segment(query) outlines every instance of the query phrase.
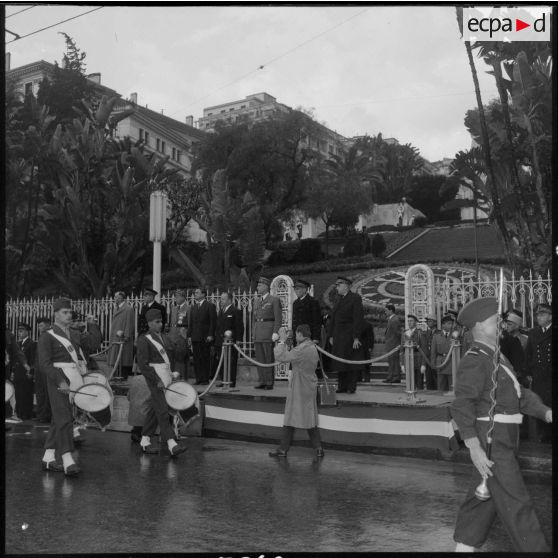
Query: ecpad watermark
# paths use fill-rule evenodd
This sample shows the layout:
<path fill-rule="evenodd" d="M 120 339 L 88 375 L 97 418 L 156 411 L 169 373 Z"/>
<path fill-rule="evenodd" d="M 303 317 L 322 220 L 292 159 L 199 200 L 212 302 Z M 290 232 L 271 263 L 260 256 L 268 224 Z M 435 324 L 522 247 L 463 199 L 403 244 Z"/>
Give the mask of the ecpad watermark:
<path fill-rule="evenodd" d="M 528 41 L 550 41 L 551 19 L 551 7 L 526 5 L 518 7 L 485 7 L 463 8 L 463 40 L 472 42 L 479 41 L 503 41 L 507 42 Z"/>

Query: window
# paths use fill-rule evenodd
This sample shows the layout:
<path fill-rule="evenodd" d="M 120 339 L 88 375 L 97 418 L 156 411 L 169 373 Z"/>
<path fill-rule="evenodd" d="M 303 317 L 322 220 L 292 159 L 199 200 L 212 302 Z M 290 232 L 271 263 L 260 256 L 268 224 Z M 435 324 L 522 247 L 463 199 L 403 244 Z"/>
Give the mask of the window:
<path fill-rule="evenodd" d="M 165 141 L 162 141 L 161 151 L 164 155 L 166 150 L 166 145 Z"/>
<path fill-rule="evenodd" d="M 181 156 L 181 152 L 182 151 L 178 150 L 176 152 L 176 160 L 179 164 L 180 162 Z"/>
<path fill-rule="evenodd" d="M 222 114 L 226 112 L 224 109 L 219 112 Z"/>
<path fill-rule="evenodd" d="M 235 110 L 234 107 L 232 108 L 231 109 L 230 107 L 229 112 L 231 111 L 234 111 Z"/>
<path fill-rule="evenodd" d="M 139 139 L 142 140 L 144 139 L 144 130 L 141 128 L 139 128 Z"/>
<path fill-rule="evenodd" d="M 33 91 L 33 86 L 32 82 L 30 82 L 25 84 L 25 95 L 31 94 Z"/>
<path fill-rule="evenodd" d="M 144 133 L 145 137 L 144 136 L 145 145 L 149 145 L 149 132 L 145 131 Z"/>
<path fill-rule="evenodd" d="M 239 108 L 244 109 L 246 108 L 246 105 L 243 105 Z"/>
<path fill-rule="evenodd" d="M 212 116 L 212 114 L 214 113 L 211 112 L 207 113 L 207 116 Z"/>
<path fill-rule="evenodd" d="M 156 150 L 159 151 L 160 151 L 160 140 L 158 137 L 156 140 Z"/>
<path fill-rule="evenodd" d="M 173 146 L 172 151 L 172 160 L 175 160 L 176 158 L 176 150 Z"/>

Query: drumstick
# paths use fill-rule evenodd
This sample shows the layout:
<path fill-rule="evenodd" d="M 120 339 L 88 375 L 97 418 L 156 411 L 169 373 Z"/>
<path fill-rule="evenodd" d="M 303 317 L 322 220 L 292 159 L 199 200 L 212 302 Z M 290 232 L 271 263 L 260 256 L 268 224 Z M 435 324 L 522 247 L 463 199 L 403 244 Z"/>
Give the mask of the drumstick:
<path fill-rule="evenodd" d="M 180 395 L 183 396 L 187 397 L 187 395 L 185 394 L 183 394 L 175 390 L 171 389 L 168 387 L 167 387 L 164 389 Z"/>
<path fill-rule="evenodd" d="M 79 391 L 68 390 L 64 390 L 60 388 L 57 389 L 60 391 L 62 391 L 72 393 L 77 393 L 94 397 L 96 397 L 98 396 L 90 393 Z"/>

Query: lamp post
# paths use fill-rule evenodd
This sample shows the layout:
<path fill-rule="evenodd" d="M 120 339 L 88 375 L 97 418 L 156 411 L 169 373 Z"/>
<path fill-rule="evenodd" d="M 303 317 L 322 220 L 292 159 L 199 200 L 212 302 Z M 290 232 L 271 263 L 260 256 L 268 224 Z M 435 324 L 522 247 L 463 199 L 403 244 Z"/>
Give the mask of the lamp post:
<path fill-rule="evenodd" d="M 150 239 L 153 243 L 153 289 L 158 292 L 161 292 L 161 259 L 162 243 L 166 238 L 167 208 L 167 195 L 161 191 L 153 191 L 150 197 Z"/>

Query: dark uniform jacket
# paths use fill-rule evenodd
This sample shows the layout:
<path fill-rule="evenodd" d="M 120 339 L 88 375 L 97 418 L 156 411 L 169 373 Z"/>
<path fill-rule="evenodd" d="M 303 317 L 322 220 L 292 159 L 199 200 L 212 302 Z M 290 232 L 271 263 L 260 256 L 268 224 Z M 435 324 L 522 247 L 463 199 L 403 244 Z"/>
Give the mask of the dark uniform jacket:
<path fill-rule="evenodd" d="M 296 329 L 299 325 L 305 324 L 309 325 L 311 332 L 311 339 L 319 341 L 320 339 L 321 321 L 321 314 L 319 302 L 308 294 L 301 299 L 296 299 L 293 303 L 292 325 L 293 339 L 295 335 Z"/>
<path fill-rule="evenodd" d="M 438 366 L 444 362 L 451 347 L 452 342 L 451 331 L 445 338 L 445 332 L 440 331 L 432 336 L 430 359 L 433 366 Z M 440 374 L 452 375 L 452 357 L 450 357 L 444 367 L 434 369 Z"/>
<path fill-rule="evenodd" d="M 266 342 L 271 343 L 272 334 L 277 333 L 282 324 L 282 311 L 280 299 L 270 294 L 266 294 L 265 299 L 258 297 L 253 304 L 253 319 L 252 323 L 253 333 L 253 342 Z"/>
<path fill-rule="evenodd" d="M 401 340 L 401 324 L 398 316 L 394 314 L 388 318 L 387 325 L 385 333 L 385 351 L 388 352 L 392 350 L 400 344 Z"/>
<path fill-rule="evenodd" d="M 552 401 L 552 323 L 544 333 L 539 325 L 529 332 L 525 353 L 527 372 L 533 377 L 532 387 L 533 391 L 539 395 L 545 403 L 550 405 Z"/>
<path fill-rule="evenodd" d="M 431 350 L 433 337 L 435 334 L 440 332 L 440 330 L 436 328 L 432 329 L 428 327 L 425 331 L 421 332 L 420 339 L 420 346 L 422 353 L 419 352 L 420 356 L 419 357 L 422 365 L 428 366 L 428 363 L 426 359 L 430 359 L 431 355 Z"/>
<path fill-rule="evenodd" d="M 6 354 L 9 360 L 5 368 L 6 379 L 10 379 L 10 375 L 17 362 L 22 368 L 27 362 L 25 356 L 21 348 L 17 342 L 14 334 L 7 329 L 5 332 L 5 348 Z M 33 363 L 29 363 L 31 367 Z"/>
<path fill-rule="evenodd" d="M 362 348 L 358 350 L 353 350 L 353 343 L 355 338 L 362 342 L 362 334 L 364 323 L 364 315 L 361 297 L 350 290 L 345 296 L 338 298 L 332 311 L 329 327 L 329 337 L 333 338 L 332 354 L 348 360 L 360 360 L 364 358 L 364 352 Z M 348 371 L 353 370 L 352 365 L 336 362 L 335 367 L 340 371 Z"/>
<path fill-rule="evenodd" d="M 58 385 L 63 382 L 67 382 L 68 380 L 61 369 L 52 365 L 56 362 L 62 362 L 73 363 L 74 361 L 65 346 L 48 332 L 46 332 L 39 337 L 38 344 L 38 349 L 39 365 L 42 373 L 46 374 L 48 378 Z M 82 359 L 78 349 L 81 348 L 84 355 L 87 358 L 89 354 L 97 351 L 102 341 L 102 334 L 97 324 L 88 324 L 87 329 L 84 333 L 70 327 L 70 340 L 76 351 L 77 351 L 78 359 Z M 67 337 L 64 332 L 58 325 L 54 324 L 51 329 L 58 335 L 63 337 Z"/>
<path fill-rule="evenodd" d="M 34 373 L 33 369 L 36 359 L 37 343 L 28 337 L 22 342 L 17 342 L 22 351 L 25 357 L 26 361 L 32 368 L 31 373 Z M 22 364 L 18 361 L 14 367 L 14 381 L 27 378 L 27 371 Z"/>
<path fill-rule="evenodd" d="M 150 363 L 165 363 L 165 359 L 159 352 L 150 340 L 147 339 L 148 332 L 139 336 L 137 340 L 137 352 L 136 356 L 139 369 L 146 379 L 150 380 L 156 384 L 159 382 L 159 377 Z M 153 334 L 152 336 L 155 341 L 162 345 L 167 355 L 171 365 L 171 370 L 174 369 L 174 345 L 166 334 Z"/>
<path fill-rule="evenodd" d="M 139 334 L 147 332 L 149 328 L 145 316 L 146 312 L 151 309 L 157 309 L 161 311 L 163 327 L 164 328 L 166 324 L 167 320 L 167 314 L 166 307 L 156 301 L 155 301 L 150 305 L 142 305 L 139 316 L 138 323 L 138 332 Z"/>
<path fill-rule="evenodd" d="M 501 352 L 512 364 L 520 381 L 523 381 L 525 362 L 525 354 L 519 337 L 510 335 L 508 332 L 504 331 L 500 343 Z"/>
<path fill-rule="evenodd" d="M 456 423 L 463 440 L 478 437 L 476 424 L 479 417 L 487 417 L 491 406 L 490 392 L 492 388 L 492 377 L 494 349 L 476 340 L 471 348 L 460 362 L 457 373 L 455 389 L 455 398 L 451 406 L 452 417 Z M 520 387 L 521 396 L 519 398 L 513 381 L 500 365 L 497 374 L 497 385 L 495 414 L 514 414 L 521 413 L 534 416 L 543 420 L 549 407 L 545 406 L 539 397 L 529 389 Z M 501 355 L 501 363 L 507 366 L 514 373 L 512 365 L 506 357 Z"/>
<path fill-rule="evenodd" d="M 188 327 L 189 336 L 191 337 L 192 342 L 205 342 L 207 337 L 215 337 L 216 313 L 215 305 L 212 303 L 204 299 L 201 308 L 196 301 L 191 306 L 189 314 Z"/>
<path fill-rule="evenodd" d="M 232 304 L 224 310 L 220 309 L 217 315 L 215 334 L 215 345 L 219 347 L 223 344 L 225 331 L 230 330 L 232 333 L 232 341 L 236 342 L 243 339 L 244 327 L 242 312 Z"/>

